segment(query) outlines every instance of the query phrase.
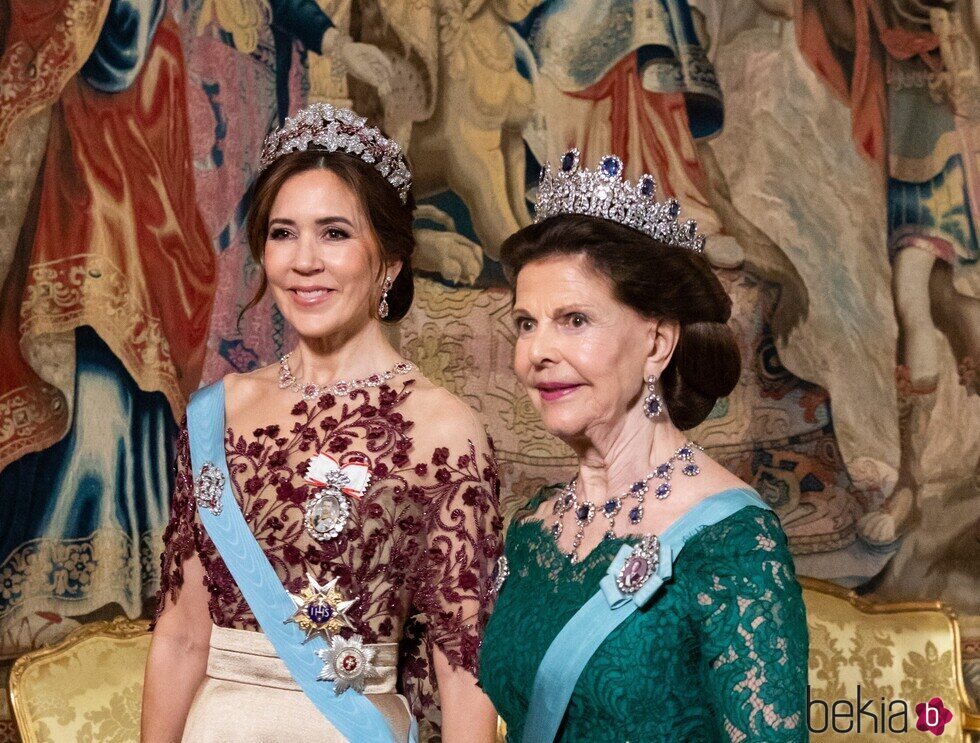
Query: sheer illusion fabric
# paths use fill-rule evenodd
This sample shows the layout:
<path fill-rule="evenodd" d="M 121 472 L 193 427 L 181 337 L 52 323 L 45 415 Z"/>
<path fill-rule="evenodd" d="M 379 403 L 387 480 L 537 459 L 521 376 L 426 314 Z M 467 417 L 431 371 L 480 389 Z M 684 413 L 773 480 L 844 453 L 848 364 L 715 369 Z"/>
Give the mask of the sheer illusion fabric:
<path fill-rule="evenodd" d="M 673 575 L 650 605 L 636 612 L 606 638 L 580 676 L 558 737 L 559 742 L 686 741 L 806 741 L 807 737 L 805 713 L 808 640 L 802 594 L 780 524 L 771 511 L 748 506 L 691 538 L 673 566 Z M 509 740 L 521 740 L 535 672 L 552 640 L 569 619 L 595 592 L 625 538 L 603 541 L 579 563 L 573 564 L 559 550 L 546 525 L 532 516 L 544 500 L 555 495 L 555 489 L 545 489 L 517 516 L 507 532 L 506 550 L 510 571 L 484 638 L 480 682 L 508 725 Z"/>
<path fill-rule="evenodd" d="M 451 664 L 476 674 L 482 626 L 486 619 L 489 576 L 501 549 L 498 477 L 490 440 L 483 435 L 478 441 L 454 432 L 482 430 L 474 420 L 470 426 L 422 424 L 424 411 L 413 396 L 414 379 L 340 397 L 325 395 L 311 403 L 298 401 L 287 417 L 238 430 L 229 425 L 225 433 L 225 450 L 234 493 L 249 526 L 286 589 L 297 594 L 307 583 L 307 571 L 320 581 L 336 577 L 347 599 L 357 599 L 346 615 L 366 643 L 400 642 L 399 663 L 400 687 L 416 716 L 438 725 L 431 648 L 438 646 Z M 179 434 L 172 516 L 166 532 L 158 610 L 177 597 L 183 582 L 182 560 L 195 553 L 204 565 L 212 621 L 220 627 L 257 630 L 258 624 L 201 523 L 194 497 L 186 423 Z M 303 478 L 309 458 L 322 451 L 341 461 L 354 452 L 367 456 L 373 481 L 365 496 L 353 500 L 347 527 L 336 539 L 320 543 L 307 534 L 303 509 L 312 492 Z"/>

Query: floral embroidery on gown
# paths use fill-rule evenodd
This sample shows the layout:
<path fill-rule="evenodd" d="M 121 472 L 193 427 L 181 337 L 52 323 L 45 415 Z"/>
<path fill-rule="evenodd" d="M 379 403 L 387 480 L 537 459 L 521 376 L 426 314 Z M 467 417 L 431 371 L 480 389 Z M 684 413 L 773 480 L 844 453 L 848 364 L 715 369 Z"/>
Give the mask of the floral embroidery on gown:
<path fill-rule="evenodd" d="M 409 418 L 414 380 L 356 392 L 348 397 L 325 395 L 311 403 L 299 401 L 288 419 L 243 432 L 226 428 L 225 449 L 235 496 L 252 531 L 287 590 L 297 593 L 307 585 L 306 571 L 321 579 L 337 578 L 346 598 L 358 600 L 345 614 L 366 643 L 400 642 L 399 685 L 421 723 L 423 739 L 439 727 L 431 650 L 435 643 L 454 667 L 461 667 L 476 675 L 481 633 L 487 617 L 489 579 L 501 549 L 498 475 L 491 440 L 446 440 L 425 448 L 416 447 L 420 425 Z M 258 624 L 199 519 L 195 502 L 186 421 L 179 434 L 171 520 L 166 530 L 158 614 L 167 600 L 175 601 L 183 582 L 182 560 L 196 552 L 204 567 L 212 621 L 222 627 L 257 630 Z M 367 455 L 373 481 L 363 498 L 353 499 L 347 528 L 335 539 L 319 543 L 307 534 L 303 516 L 311 488 L 303 479 L 307 460 L 321 451 L 340 459 L 352 451 Z"/>
<path fill-rule="evenodd" d="M 806 700 L 808 637 L 802 594 L 782 528 L 773 512 L 749 506 L 693 536 L 675 562 L 672 575 L 650 605 L 636 612 L 605 639 L 579 678 L 557 741 L 595 743 L 745 741 L 807 741 Z M 545 488 L 515 519 L 508 530 L 505 546 L 510 573 L 501 590 L 485 634 L 481 657 L 481 684 L 508 725 L 508 740 L 521 741 L 534 675 L 550 643 L 575 612 L 599 589 L 599 582 L 625 538 L 603 541 L 577 565 L 560 552 L 545 524 L 531 516 L 555 490 Z"/>

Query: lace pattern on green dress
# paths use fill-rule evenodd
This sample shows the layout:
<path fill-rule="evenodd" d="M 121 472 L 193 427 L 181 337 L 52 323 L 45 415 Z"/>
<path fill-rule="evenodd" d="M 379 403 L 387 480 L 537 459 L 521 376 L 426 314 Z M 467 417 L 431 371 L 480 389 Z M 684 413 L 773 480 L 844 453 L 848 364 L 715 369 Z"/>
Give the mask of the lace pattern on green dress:
<path fill-rule="evenodd" d="M 808 741 L 805 712 L 808 640 L 802 596 L 784 534 L 774 513 L 750 506 L 701 531 L 689 541 L 674 565 L 673 575 L 650 605 L 637 612 L 606 638 L 580 677 L 558 736 L 558 741 L 644 741 Z M 545 524 L 531 516 L 554 489 L 545 489 L 519 514 L 509 529 L 505 546 L 510 570 L 485 634 L 481 657 L 481 683 L 508 725 L 509 740 L 520 741 L 534 676 L 548 646 L 570 617 L 594 594 L 613 557 L 626 539 L 604 541 L 579 564 L 571 564 L 559 550 Z"/>

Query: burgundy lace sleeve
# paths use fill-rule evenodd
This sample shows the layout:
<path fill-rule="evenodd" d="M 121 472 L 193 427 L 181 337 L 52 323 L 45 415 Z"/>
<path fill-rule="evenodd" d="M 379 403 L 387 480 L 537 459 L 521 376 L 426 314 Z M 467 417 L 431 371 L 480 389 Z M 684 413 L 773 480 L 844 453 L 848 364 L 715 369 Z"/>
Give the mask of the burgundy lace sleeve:
<path fill-rule="evenodd" d="M 478 445 L 468 440 L 461 452 L 452 455 L 447 447 L 436 448 L 429 463 L 436 485 L 426 489 L 431 497 L 425 510 L 426 552 L 415 603 L 420 612 L 424 614 L 429 641 L 442 650 L 451 666 L 463 668 L 477 676 L 480 639 L 488 610 L 488 590 L 490 575 L 502 548 L 501 534 L 503 523 L 499 508 L 499 482 L 492 440 Z"/>
<path fill-rule="evenodd" d="M 195 552 L 196 546 L 195 536 L 196 512 L 196 504 L 193 495 L 193 477 L 191 464 L 188 431 L 185 418 L 181 423 L 177 441 L 177 450 L 175 464 L 175 480 L 171 508 L 171 517 L 163 535 L 164 549 L 161 559 L 161 580 L 154 617 L 154 624 L 168 601 L 174 603 L 183 583 L 183 560 Z"/>

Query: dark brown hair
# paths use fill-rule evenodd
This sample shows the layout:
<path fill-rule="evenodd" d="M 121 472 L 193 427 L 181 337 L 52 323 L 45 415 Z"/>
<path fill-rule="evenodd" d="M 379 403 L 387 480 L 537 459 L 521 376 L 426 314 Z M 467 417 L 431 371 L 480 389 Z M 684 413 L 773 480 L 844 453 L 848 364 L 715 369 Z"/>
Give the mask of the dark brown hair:
<path fill-rule="evenodd" d="M 248 242 L 252 258 L 261 266 L 268 230 L 269 218 L 276 196 L 285 182 L 295 175 L 315 169 L 328 170 L 346 183 L 356 196 L 375 236 L 384 262 L 390 264 L 400 260 L 402 266 L 388 293 L 389 314 L 384 321 L 393 323 L 403 318 L 411 307 L 414 295 L 414 286 L 411 259 L 415 246 L 413 226 L 414 198 L 409 194 L 407 205 L 402 203 L 397 191 L 372 165 L 344 152 L 330 152 L 313 147 L 307 150 L 285 154 L 263 171 L 253 185 L 250 207 L 246 221 Z M 239 318 L 260 301 L 267 288 L 267 277 L 262 270 L 261 283 L 256 294 L 240 313 Z"/>
<path fill-rule="evenodd" d="M 552 217 L 523 229 L 508 238 L 501 246 L 501 261 L 509 281 L 514 285 L 520 269 L 532 262 L 553 255 L 584 255 L 592 267 L 611 282 L 615 298 L 645 317 L 678 321 L 680 328 L 679 338 L 672 357 L 660 377 L 664 400 L 671 420 L 679 429 L 686 430 L 699 424 L 708 416 L 717 400 L 733 391 L 740 374 L 740 355 L 734 334 L 727 323 L 731 313 L 732 302 L 704 256 L 691 250 L 666 244 L 632 228 L 601 218 L 570 214 Z"/>

